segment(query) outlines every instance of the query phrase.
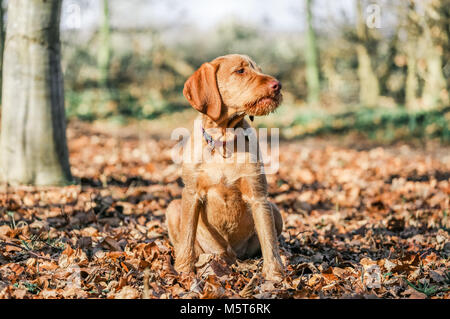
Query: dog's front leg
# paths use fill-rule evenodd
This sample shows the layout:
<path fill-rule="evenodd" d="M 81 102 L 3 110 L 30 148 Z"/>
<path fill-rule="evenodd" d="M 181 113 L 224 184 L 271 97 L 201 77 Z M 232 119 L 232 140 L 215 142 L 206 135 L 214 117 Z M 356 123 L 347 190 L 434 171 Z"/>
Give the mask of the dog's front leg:
<path fill-rule="evenodd" d="M 241 189 L 244 201 L 250 206 L 256 230 L 260 244 L 263 257 L 263 275 L 267 280 L 281 281 L 284 274 L 282 262 L 280 257 L 274 218 L 270 204 L 267 200 L 265 194 L 261 194 L 262 192 L 255 187 L 253 187 L 250 180 L 245 179 L 241 181 Z"/>
<path fill-rule="evenodd" d="M 180 241 L 176 248 L 175 269 L 180 272 L 187 272 L 194 271 L 194 266 L 196 258 L 194 248 L 196 238 L 196 234 L 200 211 L 203 207 L 203 202 L 201 197 L 196 193 L 191 193 L 187 191 L 183 191 L 182 200 L 182 208 L 180 224 Z"/>
<path fill-rule="evenodd" d="M 254 198 L 249 200 L 249 203 L 251 207 L 256 230 L 259 240 L 264 261 L 263 262 L 263 275 L 267 280 L 281 281 L 283 277 L 283 268 L 281 259 L 279 253 L 279 249 L 277 239 L 274 219 L 269 202 L 264 198 Z"/>

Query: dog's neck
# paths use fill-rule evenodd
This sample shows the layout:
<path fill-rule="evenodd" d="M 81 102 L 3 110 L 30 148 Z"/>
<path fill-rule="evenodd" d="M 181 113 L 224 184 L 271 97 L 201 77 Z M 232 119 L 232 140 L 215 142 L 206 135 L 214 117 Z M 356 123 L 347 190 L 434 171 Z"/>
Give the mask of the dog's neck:
<path fill-rule="evenodd" d="M 233 129 L 239 127 L 241 127 L 243 123 L 243 120 L 246 115 L 244 112 L 236 112 L 226 117 L 221 118 L 217 122 L 210 119 L 208 116 L 204 115 L 202 118 L 202 125 L 204 129 L 216 128 L 220 130 L 222 133 L 222 135 L 224 135 L 227 128 L 231 128 Z"/>
<path fill-rule="evenodd" d="M 238 113 L 234 113 L 230 116 L 221 119 L 217 122 L 211 120 L 208 116 L 204 115 L 202 118 L 202 127 L 203 143 L 207 143 L 213 150 L 217 149 L 221 154 L 222 156 L 227 157 L 230 155 L 225 149 L 227 144 L 234 145 L 237 137 L 235 130 L 228 130 L 238 128 L 244 126 L 244 118 L 246 114 L 243 111 Z"/>

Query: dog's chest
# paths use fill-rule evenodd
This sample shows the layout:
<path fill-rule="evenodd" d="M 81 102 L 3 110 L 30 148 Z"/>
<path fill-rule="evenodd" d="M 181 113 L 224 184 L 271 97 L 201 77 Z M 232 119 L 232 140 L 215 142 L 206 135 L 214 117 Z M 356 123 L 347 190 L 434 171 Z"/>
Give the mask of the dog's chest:
<path fill-rule="evenodd" d="M 194 190 L 201 196 L 205 195 L 214 189 L 214 193 L 219 189 L 224 191 L 227 189 L 234 192 L 238 190 L 237 184 L 241 178 L 252 178 L 256 177 L 262 173 L 261 166 L 257 159 L 248 152 L 237 152 L 236 150 L 230 154 L 232 156 L 223 156 L 224 154 L 219 148 L 211 152 L 202 151 L 200 156 L 201 160 L 183 161 L 183 180 L 187 188 Z M 188 159 L 191 159 L 192 154 L 196 154 L 194 146 L 190 143 L 189 154 Z"/>
<path fill-rule="evenodd" d="M 223 187 L 231 187 L 241 178 L 250 176 L 255 175 L 255 170 L 254 165 L 245 165 L 234 163 L 229 164 L 225 164 L 207 163 L 208 164 L 201 165 L 196 171 L 197 186 L 198 185 L 203 188 L 207 188 L 214 187 L 219 185 Z"/>
<path fill-rule="evenodd" d="M 253 233 L 253 219 L 243 199 L 239 180 L 242 178 L 252 174 L 253 170 L 246 166 L 237 166 L 233 165 L 232 169 L 226 166 L 222 166 L 206 165 L 203 170 L 199 171 L 198 176 L 196 181 L 197 193 L 206 199 L 206 219 L 210 225 L 214 227 L 221 234 L 233 245 L 237 242 L 241 242 L 247 240 Z"/>

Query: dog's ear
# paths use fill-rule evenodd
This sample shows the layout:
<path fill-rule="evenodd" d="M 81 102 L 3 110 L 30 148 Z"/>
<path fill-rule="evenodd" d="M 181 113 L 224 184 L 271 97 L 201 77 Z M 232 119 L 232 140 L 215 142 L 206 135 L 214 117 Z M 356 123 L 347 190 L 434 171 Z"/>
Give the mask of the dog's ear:
<path fill-rule="evenodd" d="M 185 83 L 183 93 L 186 98 L 193 107 L 200 112 L 210 117 L 213 121 L 217 121 L 220 117 L 222 109 L 222 100 L 218 88 L 216 77 L 217 66 L 210 63 L 204 63 Z"/>

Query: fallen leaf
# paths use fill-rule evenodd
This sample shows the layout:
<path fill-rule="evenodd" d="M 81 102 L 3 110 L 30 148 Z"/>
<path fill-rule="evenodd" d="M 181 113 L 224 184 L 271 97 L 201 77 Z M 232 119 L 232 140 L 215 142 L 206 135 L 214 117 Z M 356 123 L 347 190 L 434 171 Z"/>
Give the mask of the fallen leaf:
<path fill-rule="evenodd" d="M 115 299 L 136 299 L 140 297 L 140 295 L 139 291 L 134 288 L 130 286 L 125 286 L 117 292 L 114 296 Z"/>

